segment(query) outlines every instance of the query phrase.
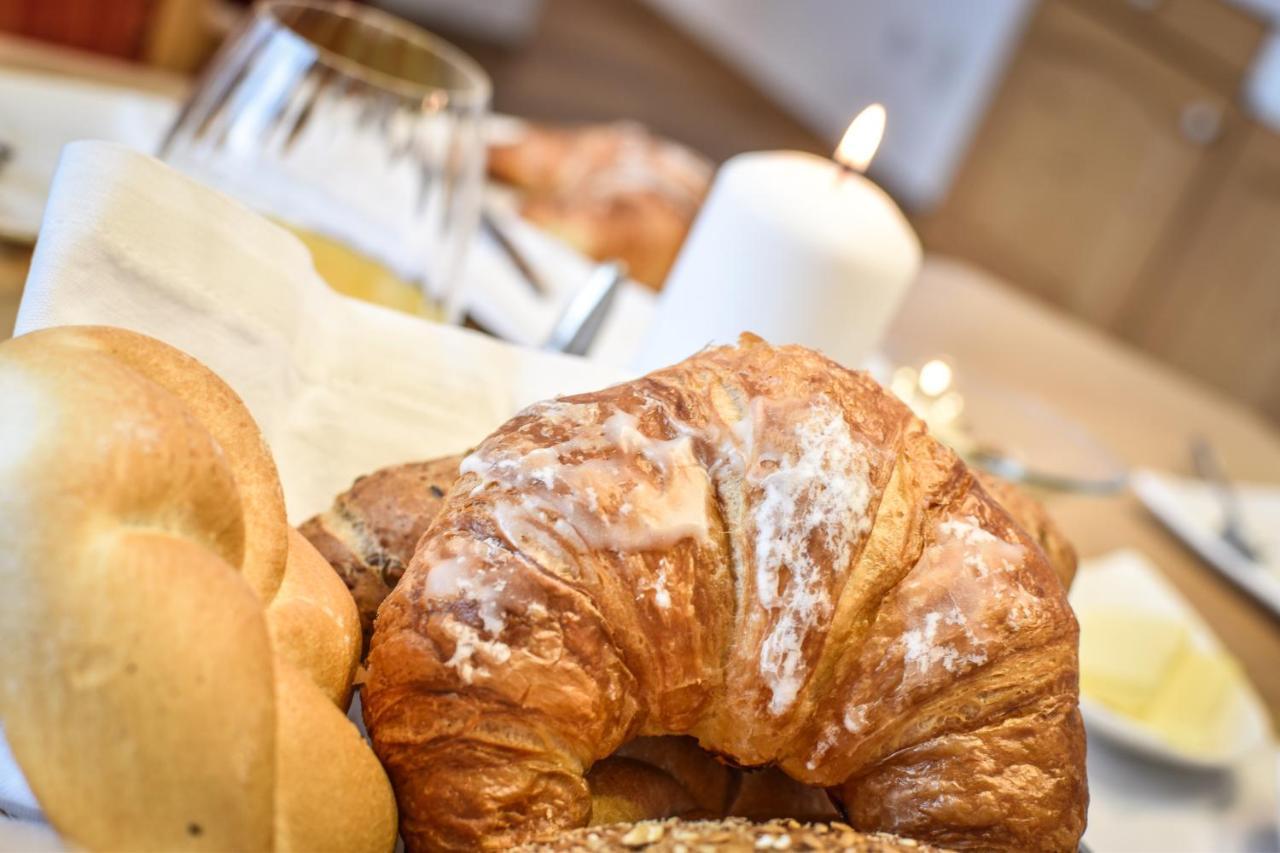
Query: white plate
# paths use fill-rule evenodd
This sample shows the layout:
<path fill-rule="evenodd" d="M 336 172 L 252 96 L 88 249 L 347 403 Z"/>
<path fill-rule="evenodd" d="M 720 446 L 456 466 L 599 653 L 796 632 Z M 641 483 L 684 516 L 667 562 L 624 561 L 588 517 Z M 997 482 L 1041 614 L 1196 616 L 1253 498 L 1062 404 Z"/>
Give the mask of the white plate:
<path fill-rule="evenodd" d="M 1252 562 L 1228 545 L 1218 534 L 1221 524 L 1222 509 L 1212 486 L 1201 481 L 1149 470 L 1138 470 L 1131 475 L 1130 484 L 1137 497 L 1156 518 L 1197 553 L 1210 565 L 1280 616 L 1280 488 L 1273 485 L 1238 483 L 1236 488 L 1246 534 L 1250 542 L 1262 552 L 1262 562 Z"/>
<path fill-rule="evenodd" d="M 1148 612 L 1175 619 L 1187 627 L 1192 642 L 1197 649 L 1208 652 L 1223 650 L 1222 644 L 1191 606 L 1155 569 L 1141 552 L 1122 550 L 1086 563 L 1079 572 L 1070 595 L 1071 603 L 1078 614 L 1100 607 L 1111 609 L 1121 606 L 1134 612 Z M 1232 739 L 1211 752 L 1192 752 L 1169 742 L 1139 722 L 1112 710 L 1082 693 L 1080 705 L 1088 729 L 1116 743 L 1151 758 L 1195 769 L 1225 769 L 1236 765 L 1272 740 L 1268 715 L 1256 693 L 1242 677 L 1230 705 Z"/>
<path fill-rule="evenodd" d="M 155 151 L 177 110 L 178 102 L 158 95 L 96 84 L 82 79 L 0 68 L 0 141 L 12 149 L 12 158 L 0 168 L 0 237 L 14 241 L 33 242 L 40 225 L 46 199 L 61 150 L 66 143 L 84 138 L 116 141 L 147 153 Z"/>
<path fill-rule="evenodd" d="M 1245 761 L 1224 772 L 1174 768 L 1161 760 L 1151 760 L 1094 731 L 1089 736 L 1087 755 L 1089 792 L 1088 826 L 1082 843 L 1096 853 L 1200 853 L 1207 851 L 1280 851 L 1280 829 L 1277 793 L 1277 754 L 1274 748 L 1257 750 Z"/>

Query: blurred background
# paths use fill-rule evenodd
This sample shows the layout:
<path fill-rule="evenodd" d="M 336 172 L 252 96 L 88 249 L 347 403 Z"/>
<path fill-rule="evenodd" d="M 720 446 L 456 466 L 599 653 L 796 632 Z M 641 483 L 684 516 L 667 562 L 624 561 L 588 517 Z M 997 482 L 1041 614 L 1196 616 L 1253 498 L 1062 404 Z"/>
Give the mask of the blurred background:
<path fill-rule="evenodd" d="M 848 122 L 852 105 L 880 99 L 891 116 L 883 146 L 869 173 L 895 197 L 912 219 L 926 248 L 971 261 L 1012 285 L 1212 385 L 1274 422 L 1280 421 L 1280 243 L 1273 236 L 1280 195 L 1280 42 L 1272 33 L 1280 5 L 1269 0 L 908 0 L 892 3 L 804 0 L 803 9 L 769 0 L 493 0 L 381 0 L 385 7 L 445 35 L 473 55 L 494 79 L 494 109 L 539 120 L 633 119 L 718 161 L 740 151 L 790 147 L 829 155 Z M 222 0 L 0 0 L 0 31 L 188 74 L 207 60 L 244 7 Z"/>
<path fill-rule="evenodd" d="M 271 16 L 235 0 L 0 0 L 0 338 L 12 330 L 59 151 L 70 139 L 108 138 L 154 154 L 245 202 L 302 238 L 322 279 L 344 293 L 516 342 L 628 366 L 647 327 L 670 336 L 679 358 L 707 343 L 706 324 L 753 300 L 777 310 L 784 335 L 868 367 L 970 463 L 1020 483 L 1044 502 L 1082 558 L 1071 596 L 1082 626 L 1081 669 L 1092 801 L 1087 844 L 1094 850 L 1280 850 L 1280 487 L 1280 0 L 376 0 L 383 9 L 448 39 L 461 53 L 427 36 L 388 48 L 386 18 L 353 36 L 314 11 Z M 836 150 L 855 115 L 888 121 L 865 181 Z M 209 322 L 204 273 L 174 286 L 198 292 L 189 325 Z M 754 183 L 743 167 L 742 152 L 765 152 L 772 178 Z M 61 287 L 62 309 L 94 298 L 95 280 Z M 454 266 L 420 276 L 432 255 Z"/>

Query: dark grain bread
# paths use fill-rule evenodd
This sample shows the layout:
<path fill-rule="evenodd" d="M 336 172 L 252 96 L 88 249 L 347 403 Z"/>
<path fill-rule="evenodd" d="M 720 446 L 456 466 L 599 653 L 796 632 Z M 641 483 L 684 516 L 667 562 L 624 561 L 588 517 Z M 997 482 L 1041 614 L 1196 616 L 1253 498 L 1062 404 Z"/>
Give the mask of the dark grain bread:
<path fill-rule="evenodd" d="M 378 606 L 400 579 L 420 539 L 439 511 L 444 497 L 456 478 L 461 456 L 451 456 L 424 462 L 410 463 L 388 467 L 357 479 L 349 490 L 337 496 L 332 508 L 302 524 L 299 530 L 334 568 L 357 602 L 366 649 Z"/>

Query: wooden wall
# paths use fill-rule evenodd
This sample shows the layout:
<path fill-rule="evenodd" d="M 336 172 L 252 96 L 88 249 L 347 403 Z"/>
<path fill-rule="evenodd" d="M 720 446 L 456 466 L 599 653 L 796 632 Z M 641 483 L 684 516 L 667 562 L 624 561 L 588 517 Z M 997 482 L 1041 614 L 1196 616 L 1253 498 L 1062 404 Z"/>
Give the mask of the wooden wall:
<path fill-rule="evenodd" d="M 638 0 L 548 0 L 533 39 L 516 47 L 494 46 L 452 33 L 449 37 L 477 58 L 493 77 L 495 109 L 529 117 L 565 121 L 635 119 L 720 161 L 745 150 L 796 149 L 830 153 L 821 139 L 686 34 Z"/>
<path fill-rule="evenodd" d="M 1169 0 L 1141 3 L 1112 0 L 1043 0 L 944 205 L 916 220 L 927 247 L 969 260 L 1230 393 L 1280 422 L 1280 136 L 1250 119 L 1239 104 L 1242 79 L 1265 31 L 1260 23 L 1218 0 Z"/>

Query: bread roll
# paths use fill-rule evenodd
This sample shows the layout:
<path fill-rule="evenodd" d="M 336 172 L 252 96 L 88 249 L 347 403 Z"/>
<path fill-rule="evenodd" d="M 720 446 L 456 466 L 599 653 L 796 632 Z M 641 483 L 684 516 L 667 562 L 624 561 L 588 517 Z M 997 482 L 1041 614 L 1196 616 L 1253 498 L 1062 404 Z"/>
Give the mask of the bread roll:
<path fill-rule="evenodd" d="M 841 851 L 845 853 L 946 853 L 936 847 L 881 833 L 861 833 L 842 823 L 804 823 L 793 820 L 751 822 L 739 819 L 687 821 L 683 820 L 648 821 L 582 829 L 566 833 L 553 841 L 529 844 L 514 849 L 523 853 L 591 853 L 598 851 L 639 850 L 666 853 L 712 850 L 734 853 L 752 853 L 759 850 L 817 851 Z"/>
<path fill-rule="evenodd" d="M 0 586 L 0 669 L 0 712 L 10 747 L 50 822 L 72 844 L 94 850 L 301 850 L 323 845 L 363 851 L 389 851 L 395 843 L 395 806 L 383 771 L 344 714 L 359 650 L 359 624 L 354 602 L 308 543 L 289 529 L 274 464 L 256 426 L 235 393 L 197 361 L 156 340 L 116 328 L 64 326 L 0 343 Z"/>

